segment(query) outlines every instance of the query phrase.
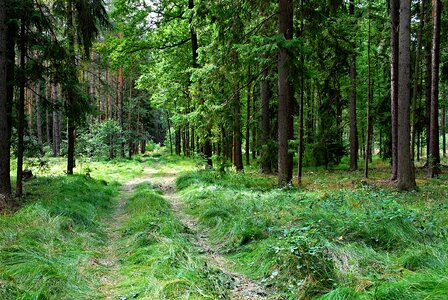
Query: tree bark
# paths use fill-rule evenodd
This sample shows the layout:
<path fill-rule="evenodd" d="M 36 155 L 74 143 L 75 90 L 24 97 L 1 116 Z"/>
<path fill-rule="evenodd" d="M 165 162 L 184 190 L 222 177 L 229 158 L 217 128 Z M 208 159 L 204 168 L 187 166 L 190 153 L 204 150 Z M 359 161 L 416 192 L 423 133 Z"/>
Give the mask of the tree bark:
<path fill-rule="evenodd" d="M 121 140 L 122 138 L 121 147 L 121 157 L 125 159 L 125 141 L 124 130 L 125 132 L 124 123 L 124 89 L 123 68 L 119 66 L 118 73 L 118 88 L 117 92 L 119 96 L 119 119 L 121 131 Z"/>
<path fill-rule="evenodd" d="M 369 20 L 368 21 L 368 43 L 367 48 L 368 72 L 368 76 L 367 109 L 366 107 L 367 112 L 366 121 L 367 119 L 366 130 L 366 146 L 365 150 L 364 171 L 364 177 L 368 179 L 369 173 L 369 159 L 371 156 L 371 143 L 372 121 L 371 112 L 372 92 L 371 69 L 371 30 L 370 7 L 370 2 L 369 0 L 368 16 Z"/>
<path fill-rule="evenodd" d="M 290 122 L 292 114 L 291 100 L 292 98 L 289 78 L 290 72 L 291 57 L 287 49 L 284 46 L 279 48 L 278 59 L 278 82 L 279 94 L 278 117 L 278 186 L 283 187 L 289 184 L 292 178 L 291 165 L 291 156 L 288 150 L 289 139 L 291 134 Z M 283 35 L 284 39 L 288 40 L 292 39 L 293 34 L 292 30 L 293 24 L 293 0 L 279 0 L 279 33 Z"/>
<path fill-rule="evenodd" d="M 428 163 L 428 177 L 432 178 L 436 176 L 440 173 L 440 157 L 439 134 L 439 76 L 440 54 L 440 32 L 441 28 L 440 24 L 441 20 L 441 0 L 432 0 L 433 8 L 433 37 L 432 41 L 431 82 L 431 96 L 430 119 L 430 153 Z"/>
<path fill-rule="evenodd" d="M 10 168 L 10 121 L 8 89 L 7 75 L 8 67 L 8 50 L 7 46 L 8 38 L 11 34 L 6 24 L 7 17 L 6 12 L 6 0 L 0 0 L 0 197 L 0 209 L 5 208 L 1 206 L 5 206 L 10 205 L 11 191 Z"/>
<path fill-rule="evenodd" d="M 250 139 L 251 109 L 251 90 L 252 84 L 249 84 L 247 88 L 247 93 L 246 114 L 246 128 L 245 141 L 246 141 L 245 145 L 245 149 L 246 165 L 250 165 Z M 251 78 L 251 69 L 249 65 L 248 75 L 248 79 L 250 82 Z"/>
<path fill-rule="evenodd" d="M 356 45 L 353 41 L 352 48 L 354 52 L 350 59 L 349 73 L 350 75 L 350 171 L 356 171 L 358 168 L 358 140 L 357 117 L 357 109 L 356 74 L 356 55 L 355 53 L 356 49 Z M 349 9 L 349 15 L 354 19 L 354 0 L 350 0 Z"/>
<path fill-rule="evenodd" d="M 298 182 L 299 186 L 302 182 L 303 172 L 303 165 L 304 143 L 304 107 L 305 85 L 305 58 L 302 52 L 300 56 L 301 66 L 301 70 L 300 83 L 301 87 L 299 109 L 299 119 L 298 142 L 298 173 L 297 171 Z M 301 13 L 300 36 L 302 36 L 304 32 L 304 13 L 303 0 L 300 1 Z"/>
<path fill-rule="evenodd" d="M 20 42 L 20 68 L 19 97 L 18 105 L 17 109 L 18 115 L 18 134 L 17 167 L 16 190 L 16 197 L 21 197 L 23 190 L 22 184 L 23 172 L 24 134 L 25 120 L 24 112 L 25 108 L 25 66 L 26 46 L 25 42 L 26 38 L 26 34 L 25 17 L 21 17 Z"/>
<path fill-rule="evenodd" d="M 67 175 L 72 175 L 75 164 L 75 140 L 76 136 L 75 131 L 75 123 L 74 121 L 75 117 L 72 112 L 69 111 L 67 115 L 68 121 L 67 135 L 68 140 L 67 153 Z M 67 27 L 68 37 L 69 51 L 71 62 L 71 67 L 75 68 L 76 64 L 75 59 L 75 38 L 73 18 L 73 5 L 72 0 L 69 0 L 67 4 Z M 68 106 L 71 106 L 75 100 L 73 98 L 72 92 L 67 93 L 67 98 Z"/>
<path fill-rule="evenodd" d="M 36 83 L 36 113 L 37 129 L 37 133 L 38 141 L 39 145 L 42 145 L 43 141 L 42 136 L 42 117 L 41 112 L 42 114 L 41 103 L 41 83 L 42 82 L 38 81 Z"/>
<path fill-rule="evenodd" d="M 237 91 L 235 94 L 233 101 L 233 108 L 234 126 L 233 130 L 234 136 L 234 146 L 233 150 L 234 156 L 234 163 L 233 161 L 235 167 L 238 172 L 243 170 L 242 144 L 242 137 L 241 114 L 241 102 L 240 98 L 239 85 L 237 85 Z"/>
<path fill-rule="evenodd" d="M 429 0 L 423 0 L 424 4 L 423 5 L 425 13 L 425 19 L 424 17 L 425 27 L 425 64 L 425 74 L 424 78 L 425 84 L 425 99 L 426 119 L 425 117 L 426 125 L 426 149 L 427 163 L 429 163 L 430 147 L 430 138 L 431 134 L 430 125 L 431 103 L 431 87 L 432 77 L 431 73 L 432 65 L 432 51 L 431 46 L 432 42 L 431 25 L 432 25 L 430 4 Z"/>
<path fill-rule="evenodd" d="M 425 0 L 423 0 L 421 4 L 420 19 L 419 32 L 418 30 L 417 41 L 416 56 L 415 60 L 413 81 L 413 90 L 412 97 L 413 95 L 412 104 L 412 119 L 411 142 L 411 157 L 413 161 L 415 158 L 415 150 L 416 128 L 416 118 L 417 102 L 418 88 L 420 68 L 420 62 L 421 50 L 422 38 L 424 23 L 424 4 Z"/>
<path fill-rule="evenodd" d="M 262 144 L 261 163 L 262 172 L 266 174 L 272 173 L 271 160 L 272 155 L 269 147 L 271 133 L 270 132 L 270 108 L 271 88 L 270 90 L 268 75 L 269 77 L 269 68 L 266 67 L 263 71 L 263 76 L 260 83 L 261 107 L 261 129 L 262 133 L 261 140 Z"/>
<path fill-rule="evenodd" d="M 442 138 L 443 154 L 444 159 L 446 156 L 446 104 L 445 104 L 442 109 Z"/>
<path fill-rule="evenodd" d="M 390 64 L 391 80 L 391 135 L 392 173 L 391 180 L 393 181 L 397 180 L 398 172 L 398 78 L 399 74 L 398 70 L 399 56 L 399 38 L 398 34 L 399 20 L 399 10 L 400 0 L 390 0 L 390 15 L 391 37 L 390 43 L 391 45 Z"/>
<path fill-rule="evenodd" d="M 399 91 L 398 112 L 398 153 L 400 153 L 398 160 L 398 188 L 401 190 L 409 190 L 414 189 L 416 185 L 415 180 L 414 167 L 411 159 L 410 146 L 410 61 L 410 37 L 411 5 L 410 0 L 401 0 L 400 3 L 399 58 L 398 93 Z"/>

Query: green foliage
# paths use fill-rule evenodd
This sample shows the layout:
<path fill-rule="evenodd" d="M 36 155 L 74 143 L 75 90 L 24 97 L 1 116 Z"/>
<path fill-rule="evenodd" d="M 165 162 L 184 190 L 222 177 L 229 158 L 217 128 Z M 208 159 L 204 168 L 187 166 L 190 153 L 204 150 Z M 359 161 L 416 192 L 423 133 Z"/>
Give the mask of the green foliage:
<path fill-rule="evenodd" d="M 125 140 L 122 135 L 120 124 L 114 120 L 108 120 L 106 121 L 93 123 L 88 129 L 79 135 L 77 146 L 77 152 L 85 155 L 89 157 L 109 158 L 113 158 L 114 153 L 118 153 L 121 148 L 121 145 Z"/>

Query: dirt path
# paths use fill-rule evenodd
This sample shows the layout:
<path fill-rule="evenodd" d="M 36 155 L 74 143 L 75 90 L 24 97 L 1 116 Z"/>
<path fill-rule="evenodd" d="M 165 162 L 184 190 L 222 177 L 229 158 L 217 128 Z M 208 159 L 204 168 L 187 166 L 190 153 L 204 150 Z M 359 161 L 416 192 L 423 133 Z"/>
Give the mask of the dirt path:
<path fill-rule="evenodd" d="M 114 293 L 116 285 L 120 282 L 120 275 L 119 268 L 120 266 L 118 252 L 119 254 L 119 240 L 121 236 L 121 230 L 123 223 L 127 220 L 127 216 L 125 212 L 125 206 L 128 199 L 134 190 L 135 187 L 141 183 L 149 181 L 153 171 L 145 168 L 141 175 L 129 181 L 124 184 L 118 200 L 113 210 L 112 215 L 107 217 L 105 221 L 107 240 L 106 244 L 102 250 L 101 248 L 102 258 L 91 262 L 103 271 L 100 272 L 103 274 L 100 279 L 100 290 L 105 299 L 117 299 L 117 295 Z"/>
<path fill-rule="evenodd" d="M 219 269 L 231 278 L 231 299 L 254 300 L 268 299 L 266 290 L 254 281 L 241 274 L 229 270 L 229 267 L 232 263 L 217 251 L 211 247 L 208 238 L 208 232 L 198 227 L 198 221 L 193 217 L 184 213 L 184 204 L 175 192 L 175 181 L 177 174 L 174 172 L 157 174 L 157 169 L 148 169 L 147 171 L 155 175 L 150 182 L 162 191 L 166 200 L 170 203 L 174 213 L 178 218 L 189 230 L 192 234 L 191 242 L 204 254 L 209 264 Z"/>

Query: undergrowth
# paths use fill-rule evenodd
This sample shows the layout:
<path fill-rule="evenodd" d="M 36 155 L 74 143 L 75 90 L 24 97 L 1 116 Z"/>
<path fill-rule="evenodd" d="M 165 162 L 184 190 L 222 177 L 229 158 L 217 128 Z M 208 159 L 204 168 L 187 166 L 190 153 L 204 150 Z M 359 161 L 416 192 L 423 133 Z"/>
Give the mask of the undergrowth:
<path fill-rule="evenodd" d="M 238 270 L 254 278 L 275 286 L 282 291 L 284 298 L 297 299 L 448 299 L 448 266 L 447 219 L 446 186 L 443 181 L 429 181 L 420 192 L 398 193 L 386 187 L 378 187 L 367 182 L 355 182 L 344 172 L 326 173 L 323 180 L 319 180 L 319 174 L 310 174 L 311 180 L 306 188 L 276 189 L 274 178 L 258 175 L 254 173 L 223 173 L 202 170 L 185 173 L 177 179 L 177 186 L 188 206 L 188 212 L 199 219 L 201 225 L 209 230 L 211 241 L 237 263 Z"/>

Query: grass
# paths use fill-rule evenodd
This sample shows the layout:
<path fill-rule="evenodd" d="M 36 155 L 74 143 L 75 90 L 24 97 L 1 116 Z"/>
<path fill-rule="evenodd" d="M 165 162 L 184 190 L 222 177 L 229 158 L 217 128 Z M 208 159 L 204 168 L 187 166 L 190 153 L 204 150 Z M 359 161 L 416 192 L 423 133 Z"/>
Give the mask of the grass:
<path fill-rule="evenodd" d="M 135 161 L 91 162 L 90 178 L 83 175 L 62 176 L 63 160 L 53 159 L 49 162 L 49 169 L 43 171 L 33 170 L 37 177 L 25 182 L 24 188 L 25 194 L 21 201 L 23 207 L 13 214 L 0 216 L 0 299 L 92 299 L 100 297 L 98 290 L 99 283 L 92 271 L 92 260 L 101 255 L 98 250 L 106 241 L 103 219 L 109 214 L 113 207 L 120 188 L 120 183 L 142 172 L 141 164 Z"/>
<path fill-rule="evenodd" d="M 210 268 L 196 248 L 189 242 L 187 229 L 178 221 L 172 213 L 169 205 L 163 197 L 155 190 L 151 189 L 148 184 L 141 184 L 129 199 L 125 208 L 127 219 L 120 231 L 122 235 L 119 241 L 120 260 L 120 282 L 115 293 L 121 299 L 137 298 L 142 299 L 210 299 L 227 298 L 227 291 L 224 286 L 229 279 L 220 271 Z"/>
<path fill-rule="evenodd" d="M 356 173 L 350 174 L 343 170 L 307 171 L 304 187 L 293 187 L 279 190 L 275 186 L 275 177 L 263 176 L 251 170 L 239 174 L 231 172 L 223 174 L 213 171 L 193 171 L 185 173 L 178 178 L 177 187 L 188 206 L 188 212 L 199 219 L 201 226 L 210 231 L 210 238 L 217 247 L 236 263 L 236 269 L 255 279 L 262 280 L 277 287 L 283 294 L 284 299 L 447 299 L 448 295 L 448 254 L 447 231 L 448 225 L 446 181 L 442 179 L 428 180 L 421 179 L 419 192 L 398 193 L 387 185 L 377 184 L 375 180 L 387 178 L 387 173 L 381 167 L 371 173 L 374 180 L 361 180 Z"/>
<path fill-rule="evenodd" d="M 39 178 L 27 184 L 26 188 L 32 190 L 39 189 L 39 194 L 27 197 L 28 204 L 14 214 L 0 217 L 0 299 L 91 299 L 96 296 L 96 282 L 89 273 L 83 270 L 89 266 L 89 260 L 94 254 L 97 247 L 104 243 L 104 237 L 101 225 L 101 218 L 111 207 L 113 198 L 118 192 L 118 185 L 107 185 L 102 182 L 78 176 L 69 177 Z"/>
<path fill-rule="evenodd" d="M 189 240 L 190 232 L 177 220 L 168 203 L 154 187 L 164 183 L 165 176 L 181 172 L 175 184 L 186 205 L 186 212 L 196 217 L 203 228 L 208 231 L 210 242 L 234 263 L 230 267 L 256 280 L 275 287 L 283 299 L 448 299 L 448 203 L 447 174 L 429 181 L 419 174 L 419 191 L 399 193 L 384 182 L 388 175 L 387 166 L 380 162 L 374 162 L 370 180 L 361 179 L 361 173 L 347 173 L 344 169 L 328 170 L 306 169 L 303 186 L 277 189 L 275 177 L 262 175 L 254 168 L 247 168 L 244 173 L 220 172 L 205 169 L 202 163 L 157 152 L 128 160 L 78 162 L 75 176 L 63 176 L 64 160 L 50 159 L 48 170 L 33 170 L 37 177 L 25 183 L 22 208 L 13 214 L 0 216 L 0 299 L 98 299 L 104 296 L 100 280 L 110 272 L 116 273 L 109 292 L 119 299 L 215 299 L 228 297 L 229 276 L 207 265 L 205 257 Z M 116 206 L 121 184 L 142 173 L 145 163 L 157 170 L 150 178 L 150 183 L 137 186 L 124 207 L 124 217 L 117 226 L 116 255 L 119 259 L 117 267 L 112 269 L 100 265 L 109 241 L 110 219 Z"/>

